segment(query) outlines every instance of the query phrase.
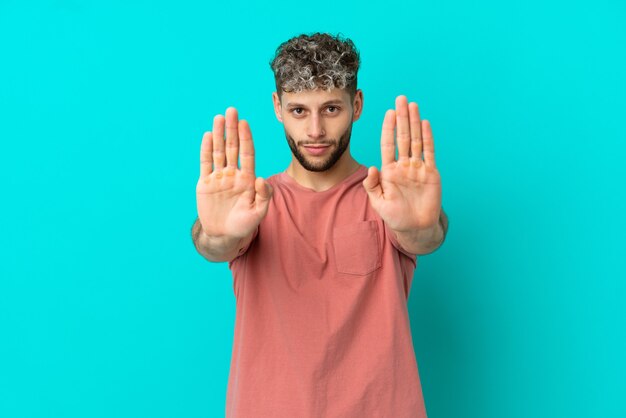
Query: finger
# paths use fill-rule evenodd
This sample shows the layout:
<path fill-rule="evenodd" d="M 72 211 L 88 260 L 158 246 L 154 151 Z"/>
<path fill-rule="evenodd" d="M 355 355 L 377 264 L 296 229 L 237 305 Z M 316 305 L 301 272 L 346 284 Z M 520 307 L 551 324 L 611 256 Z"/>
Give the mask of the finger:
<path fill-rule="evenodd" d="M 395 128 L 396 119 L 395 110 L 388 110 L 385 115 L 382 128 L 381 139 L 381 157 L 383 166 L 387 164 L 395 162 L 394 128 Z"/>
<path fill-rule="evenodd" d="M 224 146 L 224 130 L 225 120 L 224 116 L 220 115 L 216 115 L 214 119 L 213 132 L 213 160 L 215 168 L 215 171 L 219 171 L 224 168 L 225 163 Z"/>
<path fill-rule="evenodd" d="M 239 155 L 241 168 L 242 170 L 254 175 L 255 169 L 254 149 L 251 132 L 248 122 L 245 120 L 240 120 L 239 123 L 240 149 L 240 153 Z"/>
<path fill-rule="evenodd" d="M 398 145 L 398 161 L 404 160 L 408 163 L 409 152 L 411 140 L 411 135 L 409 119 L 409 113 L 407 97 L 402 95 L 397 97 L 395 102 L 396 106 L 397 141 Z"/>
<path fill-rule="evenodd" d="M 270 201 L 273 193 L 273 189 L 269 183 L 261 178 L 257 178 L 255 182 L 255 189 L 257 193 L 255 197 L 255 206 L 257 211 L 260 215 L 264 217 L 267 213 L 269 206 Z"/>
<path fill-rule="evenodd" d="M 411 158 L 414 162 L 421 163 L 422 157 L 422 134 L 420 118 L 419 111 L 417 103 L 413 102 L 409 104 L 409 112 L 411 135 Z"/>
<path fill-rule="evenodd" d="M 226 148 L 225 152 L 226 156 L 226 162 L 228 167 L 237 168 L 237 164 L 239 147 L 238 126 L 238 111 L 233 107 L 229 107 L 226 111 Z"/>
<path fill-rule="evenodd" d="M 257 209 L 262 211 L 266 210 L 268 202 L 273 194 L 273 190 L 270 184 L 262 178 L 260 177 L 255 179 L 255 189 L 256 193 L 255 198 L 255 205 Z"/>
<path fill-rule="evenodd" d="M 376 167 L 370 167 L 368 170 L 368 175 L 363 181 L 363 185 L 367 193 L 373 198 L 378 198 L 382 197 L 383 192 L 382 187 L 380 183 L 380 177 L 379 172 Z"/>
<path fill-rule="evenodd" d="M 425 164 L 429 167 L 436 167 L 435 162 L 434 143 L 431 126 L 429 120 L 422 120 L 423 140 L 423 144 L 424 160 Z"/>
<path fill-rule="evenodd" d="M 202 177 L 210 175 L 213 169 L 212 148 L 212 132 L 206 132 L 203 136 L 201 144 L 200 159 L 200 176 Z"/>

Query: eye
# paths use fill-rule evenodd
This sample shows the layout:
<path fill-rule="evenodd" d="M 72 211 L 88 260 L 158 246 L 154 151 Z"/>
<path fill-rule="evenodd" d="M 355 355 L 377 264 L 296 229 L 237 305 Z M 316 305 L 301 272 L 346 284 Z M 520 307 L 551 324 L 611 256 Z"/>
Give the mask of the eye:
<path fill-rule="evenodd" d="M 330 113 L 334 114 L 339 112 L 339 107 L 335 106 L 328 106 L 328 108 L 327 108 L 329 112 Z"/>
<path fill-rule="evenodd" d="M 294 108 L 290 111 L 296 115 L 302 115 L 304 111 L 304 109 L 299 107 L 295 108 Z"/>

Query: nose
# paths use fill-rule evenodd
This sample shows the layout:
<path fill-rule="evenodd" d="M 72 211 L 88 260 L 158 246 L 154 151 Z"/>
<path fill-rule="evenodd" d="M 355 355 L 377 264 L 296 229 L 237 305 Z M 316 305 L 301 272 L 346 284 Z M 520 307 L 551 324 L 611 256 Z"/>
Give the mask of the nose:
<path fill-rule="evenodd" d="M 313 139 L 317 139 L 321 138 L 325 135 L 325 131 L 320 118 L 318 115 L 314 115 L 310 118 L 310 122 L 307 130 L 307 134 L 309 138 Z"/>

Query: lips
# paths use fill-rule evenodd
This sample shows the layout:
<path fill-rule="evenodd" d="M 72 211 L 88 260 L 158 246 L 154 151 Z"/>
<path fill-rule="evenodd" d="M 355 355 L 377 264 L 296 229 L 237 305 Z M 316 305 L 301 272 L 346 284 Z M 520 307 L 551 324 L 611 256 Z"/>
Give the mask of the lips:
<path fill-rule="evenodd" d="M 321 155 L 326 152 L 327 149 L 331 146 L 327 144 L 308 144 L 303 146 L 307 151 L 309 153 L 313 155 Z"/>

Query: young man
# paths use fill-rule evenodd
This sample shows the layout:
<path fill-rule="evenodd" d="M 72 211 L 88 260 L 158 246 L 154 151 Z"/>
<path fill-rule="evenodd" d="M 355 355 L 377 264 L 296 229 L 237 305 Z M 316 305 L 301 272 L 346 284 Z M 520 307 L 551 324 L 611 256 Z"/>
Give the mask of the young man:
<path fill-rule="evenodd" d="M 319 33 L 295 37 L 280 45 L 271 64 L 278 90 L 273 93 L 274 110 L 285 131 L 293 156 L 287 170 L 265 179 L 255 177 L 253 143 L 250 128 L 233 107 L 214 118 L 213 130 L 204 134 L 201 146 L 201 172 L 197 187 L 198 219 L 191 230 L 196 249 L 210 261 L 228 261 L 233 275 L 236 300 L 236 322 L 225 415 L 235 418 L 291 417 L 295 418 L 332 417 L 427 417 L 424 404 L 407 311 L 407 299 L 417 261 L 415 256 L 430 253 L 441 245 L 447 232 L 447 218 L 441 207 L 441 178 L 435 165 L 433 138 L 429 122 L 420 119 L 417 105 L 398 95 L 395 110 L 388 110 L 383 121 L 381 141 L 382 169 L 360 165 L 350 154 L 351 126 L 361 115 L 364 94 L 357 89 L 358 53 L 350 40 Z"/>

